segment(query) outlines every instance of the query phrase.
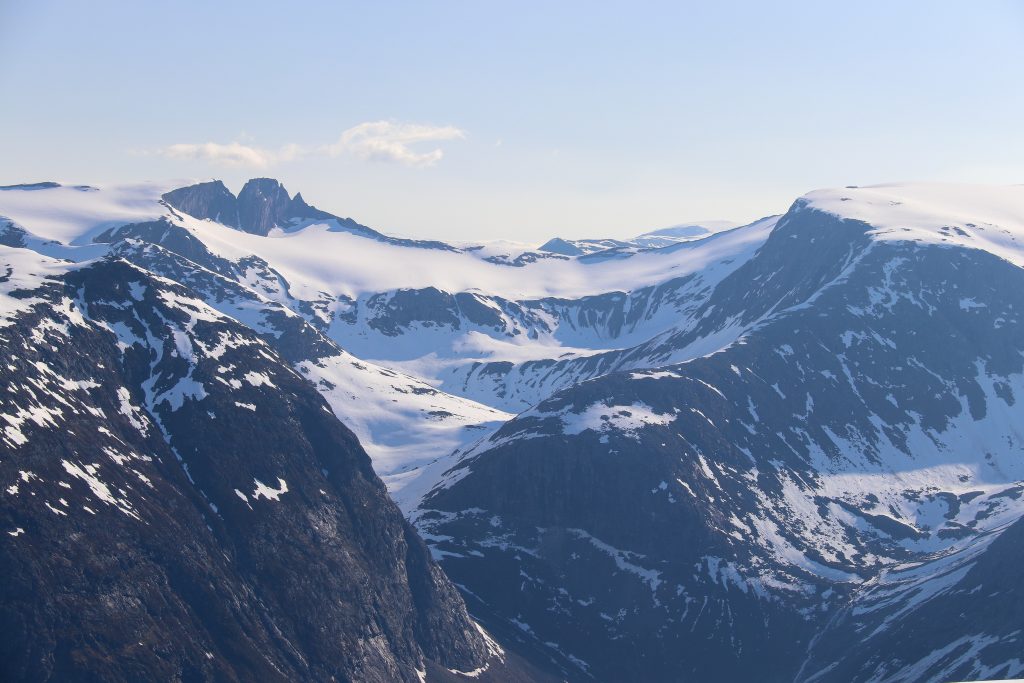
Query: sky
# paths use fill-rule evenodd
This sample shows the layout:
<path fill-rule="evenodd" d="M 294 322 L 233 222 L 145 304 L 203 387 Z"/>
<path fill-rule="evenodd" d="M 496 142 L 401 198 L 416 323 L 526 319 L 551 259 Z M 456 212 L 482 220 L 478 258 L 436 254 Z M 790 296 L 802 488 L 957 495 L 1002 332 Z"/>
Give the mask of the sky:
<path fill-rule="evenodd" d="M 746 221 L 786 210 L 795 198 L 815 188 L 903 181 L 1024 183 L 1024 7 L 1020 0 L 861 2 L 483 2 L 190 2 L 0 0 L 0 184 L 54 180 L 101 185 L 144 181 L 223 179 L 236 193 L 249 177 L 275 177 L 314 205 L 393 234 L 460 240 L 508 239 L 538 243 L 552 237 L 626 237 L 681 223 L 711 219 Z"/>

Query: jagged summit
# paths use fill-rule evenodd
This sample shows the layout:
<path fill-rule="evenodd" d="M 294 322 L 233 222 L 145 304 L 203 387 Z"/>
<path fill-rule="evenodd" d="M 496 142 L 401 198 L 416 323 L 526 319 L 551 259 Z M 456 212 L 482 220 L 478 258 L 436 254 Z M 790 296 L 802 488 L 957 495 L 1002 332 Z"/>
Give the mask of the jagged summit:
<path fill-rule="evenodd" d="M 274 227 L 281 225 L 290 217 L 291 199 L 287 191 L 277 180 L 268 178 L 258 178 L 249 180 L 238 195 L 239 227 L 248 232 L 259 234 L 266 234 Z"/>
<path fill-rule="evenodd" d="M 319 209 L 307 203 L 300 193 L 291 196 L 281 182 L 272 178 L 253 178 L 246 182 L 237 197 L 219 180 L 200 183 L 165 192 L 161 197 L 163 203 L 175 210 L 196 218 L 210 220 L 252 234 L 267 236 L 275 228 L 290 230 L 303 227 L 312 222 L 325 222 L 331 232 L 343 232 L 394 245 L 449 251 L 458 251 L 453 247 L 441 241 L 407 239 L 388 236 L 347 217 L 342 217 Z"/>
<path fill-rule="evenodd" d="M 219 179 L 172 190 L 162 195 L 162 199 L 172 207 L 197 218 L 208 219 L 254 234 L 267 235 L 274 227 L 286 227 L 294 219 L 339 218 L 311 206 L 297 193 L 293 199 L 278 180 L 270 178 L 253 178 L 245 184 L 236 198 Z"/>
<path fill-rule="evenodd" d="M 219 179 L 173 190 L 162 195 L 162 199 L 173 208 L 198 218 L 213 220 L 232 227 L 238 227 L 238 214 L 237 199 Z"/>

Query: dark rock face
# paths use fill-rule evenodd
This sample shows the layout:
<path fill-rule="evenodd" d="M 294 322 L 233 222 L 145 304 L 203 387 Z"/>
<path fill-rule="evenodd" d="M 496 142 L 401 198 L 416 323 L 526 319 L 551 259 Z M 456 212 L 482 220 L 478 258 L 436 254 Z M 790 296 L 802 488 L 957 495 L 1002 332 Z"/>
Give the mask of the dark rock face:
<path fill-rule="evenodd" d="M 443 565 L 489 628 L 546 656 L 572 680 L 674 680 L 942 680 L 1019 673 L 1019 619 L 1010 617 L 1018 585 L 1010 541 L 987 543 L 1021 514 L 1020 393 L 1024 388 L 1024 271 L 985 252 L 867 239 L 868 225 L 806 210 L 798 204 L 752 261 L 719 284 L 698 313 L 697 338 L 737 327 L 746 331 L 726 349 L 681 365 L 602 376 L 564 390 L 526 411 L 464 457 L 422 504 L 415 521 L 442 557 Z M 989 610 L 1004 586 L 1009 603 Z M 897 565 L 936 562 L 901 574 Z M 993 588 L 988 602 L 967 597 Z"/>
<path fill-rule="evenodd" d="M 418 290 L 401 290 L 391 293 L 374 295 L 366 302 L 368 309 L 377 313 L 369 320 L 368 326 L 389 336 L 396 336 L 405 328 L 416 321 L 428 327 L 445 326 L 457 330 L 461 320 L 455 305 L 454 297 L 450 294 L 432 287 Z"/>
<path fill-rule="evenodd" d="M 292 217 L 299 218 L 310 218 L 327 219 L 336 218 L 342 221 L 347 220 L 338 218 L 327 212 L 318 209 L 306 203 L 301 194 L 297 192 L 294 198 L 293 198 L 289 207 L 289 212 Z M 351 223 L 355 224 L 355 222 L 348 219 Z"/>
<path fill-rule="evenodd" d="M 16 680 L 317 680 L 418 681 L 417 670 L 476 669 L 488 662 L 488 646 L 466 614 L 462 601 L 388 497 L 354 436 L 337 421 L 317 392 L 247 327 L 217 313 L 179 287 L 122 262 L 106 261 L 72 271 L 31 292 L 32 309 L 1 330 L 0 411 L 6 416 L 0 472 L 5 492 L 0 500 L 0 567 L 5 578 L 0 588 L 1 677 Z"/>
<path fill-rule="evenodd" d="M 177 189 L 162 195 L 162 199 L 172 207 L 197 218 L 208 219 L 233 227 L 239 227 L 239 210 L 237 198 L 224 186 L 222 181 L 217 180 Z"/>
<path fill-rule="evenodd" d="M 176 189 L 164 194 L 162 198 L 171 208 L 201 219 L 209 219 L 252 234 L 267 235 L 273 228 L 288 228 L 298 221 L 314 219 L 333 222 L 332 230 L 347 232 L 374 240 L 402 246 L 450 251 L 458 251 L 453 247 L 440 241 L 395 238 L 382 234 L 349 218 L 339 217 L 309 205 L 298 192 L 292 199 L 280 181 L 269 178 L 256 178 L 248 181 L 236 198 L 219 180 Z"/>
<path fill-rule="evenodd" d="M 308 205 L 299 193 L 291 199 L 285 188 L 276 180 L 267 177 L 248 180 L 237 198 L 218 180 L 180 188 L 164 194 L 162 198 L 171 207 L 197 218 L 211 220 L 254 234 L 266 235 L 274 227 L 287 227 L 291 219 L 332 219 L 337 217 Z"/>
<path fill-rule="evenodd" d="M 239 229 L 254 234 L 266 235 L 272 228 L 284 225 L 291 214 L 291 199 L 284 187 L 277 180 L 266 178 L 256 178 L 248 181 L 238 195 Z"/>

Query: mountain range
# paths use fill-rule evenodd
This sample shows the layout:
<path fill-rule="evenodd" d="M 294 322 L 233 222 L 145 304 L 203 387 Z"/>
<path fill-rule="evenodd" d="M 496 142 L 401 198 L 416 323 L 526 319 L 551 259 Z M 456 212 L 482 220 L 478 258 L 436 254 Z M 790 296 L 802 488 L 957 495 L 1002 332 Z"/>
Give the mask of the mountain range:
<path fill-rule="evenodd" d="M 797 199 L 786 213 L 739 226 L 716 221 L 649 232 L 628 240 L 554 238 L 540 247 L 504 242 L 453 243 L 395 237 L 314 207 L 273 179 L 260 178 L 233 194 L 220 180 L 175 188 L 153 183 L 115 187 L 40 183 L 0 187 L 0 565 L 8 578 L 0 594 L 4 678 L 41 680 L 202 680 L 941 681 L 1018 676 L 1024 672 L 1018 562 L 1024 525 L 1024 187 L 905 184 L 818 190 Z"/>

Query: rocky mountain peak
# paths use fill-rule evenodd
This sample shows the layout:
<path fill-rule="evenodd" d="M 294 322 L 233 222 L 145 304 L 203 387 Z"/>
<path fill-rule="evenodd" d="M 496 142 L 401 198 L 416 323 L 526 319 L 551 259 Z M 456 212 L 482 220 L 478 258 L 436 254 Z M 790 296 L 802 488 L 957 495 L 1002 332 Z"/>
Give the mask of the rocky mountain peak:
<path fill-rule="evenodd" d="M 542 245 L 538 248 L 539 251 L 559 254 L 569 256 L 576 256 L 581 255 L 585 252 L 577 246 L 562 238 L 555 237 Z"/>
<path fill-rule="evenodd" d="M 174 208 L 197 218 L 214 220 L 223 224 L 235 227 L 239 226 L 237 199 L 219 179 L 173 190 L 163 195 L 162 199 L 169 205 Z"/>
<path fill-rule="evenodd" d="M 249 233 L 265 235 L 275 227 L 282 227 L 293 219 L 316 218 L 326 219 L 337 218 L 331 214 L 312 207 L 297 193 L 293 199 L 278 180 L 270 178 L 253 178 L 246 183 L 237 197 L 219 179 L 176 189 L 164 194 L 161 198 L 173 208 L 197 218 L 213 220 Z"/>
<path fill-rule="evenodd" d="M 271 229 L 284 223 L 290 215 L 291 199 L 287 191 L 279 181 L 269 178 L 256 178 L 248 181 L 238 195 L 239 219 L 239 228 L 246 232 L 263 235 L 268 234 Z"/>
<path fill-rule="evenodd" d="M 317 218 L 328 219 L 337 217 L 327 212 L 318 209 L 308 204 L 299 192 L 296 195 L 292 198 L 289 211 L 290 217 L 295 218 Z"/>

